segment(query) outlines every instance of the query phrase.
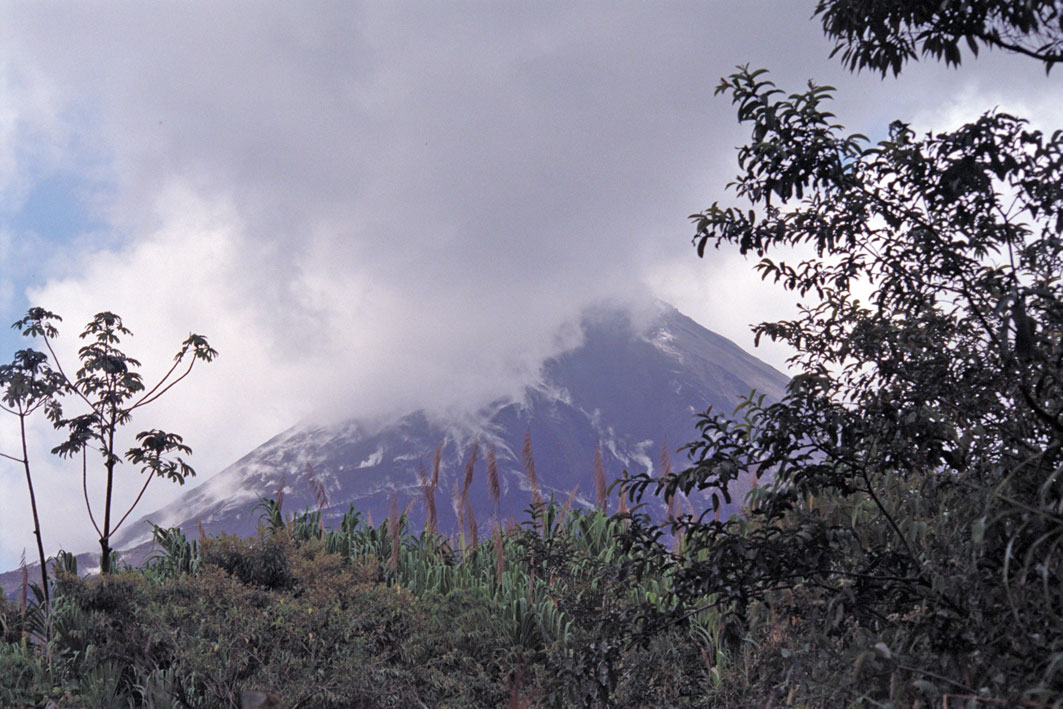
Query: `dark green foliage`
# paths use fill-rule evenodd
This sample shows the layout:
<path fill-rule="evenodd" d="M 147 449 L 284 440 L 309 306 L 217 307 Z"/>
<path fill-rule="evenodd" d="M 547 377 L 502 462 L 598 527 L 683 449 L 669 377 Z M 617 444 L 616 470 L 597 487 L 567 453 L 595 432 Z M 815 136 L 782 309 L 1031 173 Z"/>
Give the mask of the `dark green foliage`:
<path fill-rule="evenodd" d="M 793 346 L 796 375 L 780 403 L 751 398 L 739 407 L 738 421 L 708 413 L 698 423 L 702 437 L 688 447 L 694 465 L 662 482 L 645 477 L 630 484 L 637 493 L 652 486 L 664 494 L 704 490 L 727 500 L 739 472 L 755 472 L 762 485 L 747 498 L 748 517 L 725 522 L 679 521 L 688 554 L 676 560 L 674 618 L 710 604 L 722 613 L 733 653 L 756 641 L 761 649 L 748 659 L 752 681 L 742 701 L 758 704 L 788 698 L 811 705 L 838 705 L 860 700 L 900 703 L 937 702 L 949 692 L 1010 702 L 1053 699 L 1063 694 L 1063 348 L 1063 188 L 1063 136 L 1045 136 L 1018 118 L 994 111 L 952 132 L 921 136 L 900 122 L 877 144 L 846 132 L 824 108 L 832 90 L 812 85 L 804 92 L 787 96 L 757 71 L 741 70 L 720 84 L 752 131 L 752 141 L 738 152 L 741 171 L 733 185 L 744 207 L 713 206 L 695 217 L 697 248 L 729 246 L 759 257 L 757 271 L 802 301 L 797 319 L 757 325 L 755 333 Z"/>
<path fill-rule="evenodd" d="M 181 575 L 194 573 L 198 570 L 201 560 L 199 547 L 197 541 L 189 541 L 179 528 L 164 529 L 156 525 L 152 525 L 153 542 L 161 550 L 147 561 L 145 569 L 162 578 L 173 578 Z"/>
<path fill-rule="evenodd" d="M 638 579 L 621 574 L 623 521 L 542 504 L 535 506 L 537 518 L 519 530 L 461 551 L 432 531 L 411 535 L 405 523 L 366 527 L 352 510 L 334 530 L 323 530 L 314 512 L 278 518 L 280 506 L 265 504 L 261 534 L 249 540 L 223 536 L 190 543 L 177 529 L 154 529 L 161 551 L 144 570 L 127 570 L 85 580 L 61 571 L 56 584 L 51 637 L 43 646 L 21 642 L 22 612 L 10 605 L 2 607 L 5 631 L 0 660 L 0 699 L 4 705 L 115 706 L 236 707 L 245 691 L 271 692 L 286 706 L 344 707 L 597 706 L 704 706 L 712 692 L 706 658 L 716 655 L 709 624 L 694 621 L 664 632 L 645 646 L 631 644 L 628 622 L 640 605 L 662 595 L 668 579 Z M 400 531 L 397 561 L 391 531 Z"/>
<path fill-rule="evenodd" d="M 852 70 L 867 68 L 884 74 L 888 71 L 898 74 L 905 63 L 922 55 L 958 66 L 963 50 L 977 55 L 981 46 L 1001 49 L 1031 57 L 1043 62 L 1047 70 L 1063 59 L 1063 9 L 1056 0 L 819 0 L 815 13 L 821 20 L 826 34 L 837 42 L 833 54 L 840 54 L 844 63 Z"/>
<path fill-rule="evenodd" d="M 600 513 L 568 513 L 555 505 L 535 504 L 539 524 L 526 527 L 511 540 L 533 577 L 544 581 L 539 599 L 514 598 L 509 609 L 515 643 L 527 649 L 546 648 L 537 655 L 530 655 L 544 664 L 553 680 L 546 683 L 545 704 L 552 707 L 584 702 L 606 706 L 655 706 L 663 702 L 670 706 L 698 706 L 708 700 L 703 654 L 713 646 L 704 625 L 685 622 L 654 635 L 651 641 L 641 645 L 634 642 L 636 617 L 668 587 L 671 568 L 649 579 L 631 574 L 621 540 L 626 536 L 628 521 Z M 537 622 L 523 623 L 527 618 L 538 618 Z"/>
<path fill-rule="evenodd" d="M 261 534 L 254 538 L 246 539 L 225 535 L 205 540 L 202 545 L 201 563 L 208 566 L 215 566 L 234 576 L 245 584 L 256 585 L 268 589 L 281 589 L 291 587 L 295 581 L 288 564 L 288 548 L 292 541 L 283 535 L 271 534 Z"/>

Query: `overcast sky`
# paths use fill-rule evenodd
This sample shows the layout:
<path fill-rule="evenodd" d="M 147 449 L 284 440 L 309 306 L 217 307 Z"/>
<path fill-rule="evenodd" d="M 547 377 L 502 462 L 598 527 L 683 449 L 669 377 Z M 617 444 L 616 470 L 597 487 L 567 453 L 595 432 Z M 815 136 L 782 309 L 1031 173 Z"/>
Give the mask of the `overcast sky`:
<path fill-rule="evenodd" d="M 731 253 L 695 258 L 687 216 L 722 198 L 744 133 L 726 99 L 712 96 L 720 77 L 741 63 L 768 67 L 779 86 L 798 91 L 810 79 L 839 87 L 835 113 L 853 130 L 880 137 L 892 119 L 910 120 L 918 131 L 947 127 L 994 106 L 1024 113 L 1050 129 L 1063 124 L 1063 90 L 1033 62 L 990 53 L 956 71 L 932 64 L 910 67 L 899 80 L 848 74 L 828 58 L 831 46 L 811 18 L 813 0 L 663 2 L 343 2 L 329 3 L 0 3 L 0 323 L 13 322 L 33 303 L 63 315 L 62 353 L 73 355 L 77 332 L 93 312 L 112 309 L 136 334 L 128 350 L 144 362 L 146 379 L 165 370 L 179 342 L 192 330 L 206 335 L 222 355 L 133 423 L 137 429 L 159 426 L 181 432 L 195 449 L 194 464 L 205 479 L 275 433 L 316 412 L 373 417 L 422 406 L 463 409 L 514 388 L 558 347 L 557 330 L 592 302 L 659 297 L 750 350 L 749 323 L 789 312 L 790 304 Z M 83 550 L 95 545 L 80 497 L 80 468 L 36 455 L 47 547 Z M 18 465 L 0 460 L 0 569 L 34 556 L 24 478 Z M 168 500 L 177 490 L 158 481 L 140 507 L 141 514 Z M 0 452 L 14 450 L 16 421 L 0 421 Z M 55 435 L 40 421 L 33 431 L 38 452 L 50 446 Z M 23 341 L 4 331 L 0 341 L 4 361 Z M 756 353 L 782 369 L 786 352 L 767 348 Z"/>

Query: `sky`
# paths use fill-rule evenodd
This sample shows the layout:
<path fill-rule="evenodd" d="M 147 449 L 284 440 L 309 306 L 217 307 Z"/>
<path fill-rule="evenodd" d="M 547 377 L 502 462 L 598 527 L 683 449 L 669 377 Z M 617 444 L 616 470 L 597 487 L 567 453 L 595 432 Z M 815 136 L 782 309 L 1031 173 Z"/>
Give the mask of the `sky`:
<path fill-rule="evenodd" d="M 14 322 L 33 304 L 64 317 L 56 350 L 72 364 L 83 324 L 98 310 L 118 312 L 136 336 L 122 344 L 142 363 L 145 380 L 164 373 L 180 341 L 191 332 L 204 334 L 221 354 L 133 421 L 134 429 L 158 427 L 184 434 L 202 481 L 295 422 L 315 417 L 383 417 L 422 407 L 441 412 L 466 410 L 515 389 L 567 341 L 557 335 L 592 303 L 663 300 L 752 351 L 751 323 L 792 314 L 789 297 L 757 280 L 750 263 L 727 251 L 696 258 L 688 215 L 732 196 L 725 187 L 735 172 L 735 148 L 747 139 L 727 98 L 713 95 L 720 78 L 741 64 L 768 68 L 779 87 L 797 92 L 810 80 L 838 87 L 834 111 L 852 131 L 882 137 L 892 119 L 908 120 L 918 132 L 948 128 L 995 106 L 1024 115 L 1050 130 L 1063 124 L 1063 87 L 1034 62 L 991 51 L 955 70 L 931 63 L 910 65 L 898 79 L 849 73 L 829 57 L 831 46 L 812 17 L 813 0 L 663 2 L 215 2 L 0 2 L 0 323 Z M 80 490 L 80 467 L 47 455 L 57 435 L 40 419 L 29 430 L 47 548 L 83 551 L 95 546 Z M 0 459 L 0 569 L 35 557 L 24 476 L 19 465 Z M 158 480 L 137 509 L 143 514 L 172 499 L 182 489 Z M 17 450 L 17 420 L 0 420 L 0 453 Z M 30 343 L 0 327 L 0 359 Z M 755 354 L 782 369 L 788 352 L 763 346 Z M 127 504 L 138 474 L 129 469 L 119 483 Z"/>

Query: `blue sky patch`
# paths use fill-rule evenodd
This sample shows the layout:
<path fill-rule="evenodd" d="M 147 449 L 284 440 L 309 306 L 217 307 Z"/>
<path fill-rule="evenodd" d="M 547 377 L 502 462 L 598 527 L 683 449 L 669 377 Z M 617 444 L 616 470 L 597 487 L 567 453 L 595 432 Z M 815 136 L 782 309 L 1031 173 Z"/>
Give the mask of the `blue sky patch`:
<path fill-rule="evenodd" d="M 92 188 L 85 181 L 69 175 L 53 175 L 36 183 L 17 210 L 0 213 L 0 230 L 6 234 L 6 239 L 0 242 L 0 287 L 12 294 L 11 300 L 0 299 L 0 358 L 6 361 L 14 351 L 28 344 L 17 332 L 9 328 L 10 323 L 20 318 L 30 304 L 26 301 L 25 292 L 28 287 L 43 283 L 48 276 L 48 268 L 56 251 L 72 244 L 80 235 L 103 228 L 104 224 L 94 216 L 85 201 Z"/>

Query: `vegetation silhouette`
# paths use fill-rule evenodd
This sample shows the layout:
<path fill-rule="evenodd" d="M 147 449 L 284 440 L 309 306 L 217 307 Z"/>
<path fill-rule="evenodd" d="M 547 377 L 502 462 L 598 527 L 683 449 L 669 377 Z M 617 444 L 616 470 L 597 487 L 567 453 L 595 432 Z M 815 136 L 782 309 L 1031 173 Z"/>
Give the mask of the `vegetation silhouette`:
<path fill-rule="evenodd" d="M 182 343 L 169 370 L 151 388 L 146 388 L 138 369 L 141 364 L 118 348 L 121 338 L 132 334 L 120 317 L 110 312 L 100 312 L 86 325 L 79 338 L 89 342 L 78 350 L 79 367 L 73 376 L 68 375 L 53 347 L 60 317 L 40 307 L 33 307 L 14 326 L 26 336 L 41 339 L 48 355 L 24 349 L 1 376 L 6 377 L 8 394 L 22 390 L 35 397 L 32 402 L 48 401 L 45 411 L 56 428 L 66 431 L 68 438 L 51 451 L 66 459 L 81 454 L 83 458 L 82 486 L 87 511 L 101 545 L 101 573 L 110 573 L 112 566 L 111 538 L 137 505 L 151 481 L 157 477 L 181 484 L 196 473 L 183 459 L 192 452 L 179 435 L 157 429 L 150 429 L 135 434 L 136 444 L 121 455 L 117 450 L 116 433 L 133 419 L 134 412 L 153 403 L 190 374 L 197 361 L 211 361 L 218 355 L 203 336 L 192 334 Z M 112 516 L 116 469 L 124 460 L 146 472 L 146 478 L 134 500 L 116 522 Z M 102 525 L 97 520 L 89 499 L 86 454 L 89 448 L 97 449 L 103 460 L 105 486 Z M 64 412 L 63 400 L 71 400 L 80 412 L 69 416 Z M 18 383 L 36 381 L 36 389 Z M 47 580 L 44 576 L 44 589 L 47 594 Z"/>
<path fill-rule="evenodd" d="M 684 553 L 663 561 L 650 524 L 640 572 L 674 565 L 673 599 L 666 614 L 640 617 L 648 633 L 711 608 L 720 614 L 728 656 L 745 664 L 744 680 L 731 686 L 735 702 L 758 705 L 781 700 L 812 705 L 949 703 L 949 698 L 1036 707 L 1063 697 L 1063 566 L 1063 293 L 1059 276 L 1063 271 L 1063 133 L 1044 134 L 1020 118 L 993 110 L 954 130 L 923 135 L 896 121 L 880 143 L 847 132 L 828 108 L 834 89 L 812 83 L 802 92 L 780 91 L 763 70 L 740 69 L 722 81 L 716 92 L 730 97 L 751 138 L 738 152 L 739 175 L 730 184 L 740 203 L 712 206 L 693 217 L 697 254 L 725 246 L 756 258 L 756 271 L 801 302 L 795 320 L 757 324 L 754 334 L 790 344 L 795 375 L 782 402 L 752 396 L 739 407 L 738 420 L 708 412 L 698 420 L 701 437 L 687 447 L 693 465 L 665 479 L 637 476 L 626 482 L 633 497 L 700 490 L 729 501 L 739 475 L 754 470 L 762 483 L 747 498 L 747 516 L 723 521 L 688 515 L 667 528 L 685 539 Z M 1040 3 L 856 3 L 839 1 L 819 4 L 829 34 L 842 42 L 851 68 L 897 69 L 913 48 L 882 55 L 883 32 L 907 31 L 924 52 L 958 64 L 953 46 L 935 50 L 938 35 L 958 32 L 946 21 L 957 13 L 989 12 L 995 29 L 980 39 L 997 44 L 1009 31 L 1041 43 L 1041 61 L 1056 62 L 1059 11 Z M 1054 23 L 1031 29 L 1023 13 L 1028 11 Z"/>

